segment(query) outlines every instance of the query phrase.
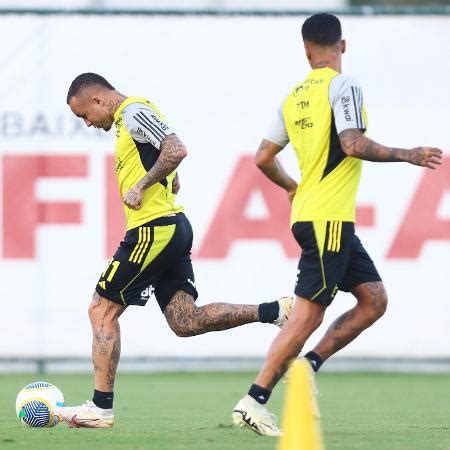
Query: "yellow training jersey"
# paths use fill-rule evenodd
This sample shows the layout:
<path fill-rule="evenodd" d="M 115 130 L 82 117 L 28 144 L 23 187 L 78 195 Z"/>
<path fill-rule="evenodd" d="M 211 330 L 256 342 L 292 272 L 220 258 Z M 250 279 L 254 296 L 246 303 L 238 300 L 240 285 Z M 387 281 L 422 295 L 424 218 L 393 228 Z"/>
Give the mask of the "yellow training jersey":
<path fill-rule="evenodd" d="M 114 116 L 114 122 L 116 130 L 115 161 L 115 167 L 121 198 L 130 189 L 138 183 L 151 168 L 159 157 L 161 143 L 166 136 L 173 133 L 162 114 L 156 106 L 143 98 L 133 97 L 128 97 L 119 107 Z M 182 207 L 175 204 L 175 196 L 172 192 L 172 182 L 177 172 L 173 172 L 166 178 L 148 188 L 144 194 L 140 209 L 136 210 L 131 209 L 124 205 L 127 230 L 131 229 L 157 218 L 182 211 Z"/>
<path fill-rule="evenodd" d="M 296 153 L 301 174 L 301 179 L 292 205 L 291 224 L 300 221 L 355 221 L 355 201 L 363 161 L 346 155 L 341 148 L 339 133 L 348 128 L 366 129 L 366 118 L 360 85 L 352 78 L 328 68 L 312 70 L 305 80 L 296 86 L 284 101 L 279 115 L 280 129 L 276 132 L 278 136 L 269 140 L 283 146 L 290 141 Z"/>

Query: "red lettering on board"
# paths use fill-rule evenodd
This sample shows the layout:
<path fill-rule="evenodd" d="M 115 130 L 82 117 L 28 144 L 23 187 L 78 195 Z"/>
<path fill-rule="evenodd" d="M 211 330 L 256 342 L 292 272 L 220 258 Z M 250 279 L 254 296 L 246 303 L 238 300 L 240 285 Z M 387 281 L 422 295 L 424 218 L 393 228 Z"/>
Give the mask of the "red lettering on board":
<path fill-rule="evenodd" d="M 29 259 L 35 257 L 35 240 L 36 228 L 41 224 L 72 224 L 81 222 L 81 203 L 72 201 L 68 202 L 40 202 L 35 195 L 35 184 L 38 179 L 49 177 L 87 177 L 87 157 L 76 155 L 6 155 L 3 159 L 3 257 L 14 259 Z"/>

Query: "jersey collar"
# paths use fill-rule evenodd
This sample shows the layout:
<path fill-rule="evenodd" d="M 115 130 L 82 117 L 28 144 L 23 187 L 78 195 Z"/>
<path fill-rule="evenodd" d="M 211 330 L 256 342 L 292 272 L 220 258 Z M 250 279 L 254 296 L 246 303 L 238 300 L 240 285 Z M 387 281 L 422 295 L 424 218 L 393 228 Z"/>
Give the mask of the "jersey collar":
<path fill-rule="evenodd" d="M 134 103 L 139 100 L 138 99 L 137 97 L 127 97 L 119 106 L 115 113 L 114 114 L 114 122 L 116 122 L 119 118 L 122 112 L 129 104 Z"/>

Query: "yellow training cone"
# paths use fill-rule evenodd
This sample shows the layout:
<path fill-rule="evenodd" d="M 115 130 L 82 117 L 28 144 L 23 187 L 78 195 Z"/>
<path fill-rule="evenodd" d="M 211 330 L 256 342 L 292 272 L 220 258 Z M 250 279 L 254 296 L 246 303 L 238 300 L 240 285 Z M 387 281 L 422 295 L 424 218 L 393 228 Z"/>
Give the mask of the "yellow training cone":
<path fill-rule="evenodd" d="M 320 424 L 320 416 L 315 397 L 314 380 L 313 372 L 309 362 L 304 358 L 294 361 L 290 369 L 288 385 L 286 390 L 282 424 L 283 436 L 279 439 L 278 450 L 325 450 L 323 442 Z"/>

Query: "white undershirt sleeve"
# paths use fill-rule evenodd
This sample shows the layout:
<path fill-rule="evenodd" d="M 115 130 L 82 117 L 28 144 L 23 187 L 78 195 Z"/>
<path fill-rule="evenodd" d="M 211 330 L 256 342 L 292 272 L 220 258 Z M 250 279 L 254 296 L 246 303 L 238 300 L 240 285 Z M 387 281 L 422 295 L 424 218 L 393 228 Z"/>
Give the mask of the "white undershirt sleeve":
<path fill-rule="evenodd" d="M 347 75 L 339 74 L 331 81 L 329 88 L 329 98 L 332 108 L 336 127 L 338 134 L 344 130 L 349 129 L 359 129 L 365 131 L 366 127 L 363 114 L 363 95 L 361 87 L 356 79 Z"/>
<path fill-rule="evenodd" d="M 142 103 L 132 103 L 125 108 L 122 113 L 124 124 L 133 139 L 142 143 L 150 143 L 159 150 L 161 143 L 165 137 L 175 132 L 165 122 L 161 120 L 155 111 L 147 105 Z"/>
<path fill-rule="evenodd" d="M 265 134 L 264 139 L 268 140 L 278 145 L 283 148 L 289 143 L 289 139 L 287 130 L 285 124 L 283 114 L 283 107 L 285 100 L 285 98 L 280 105 L 275 116 L 274 116 L 270 125 L 266 133 Z"/>

